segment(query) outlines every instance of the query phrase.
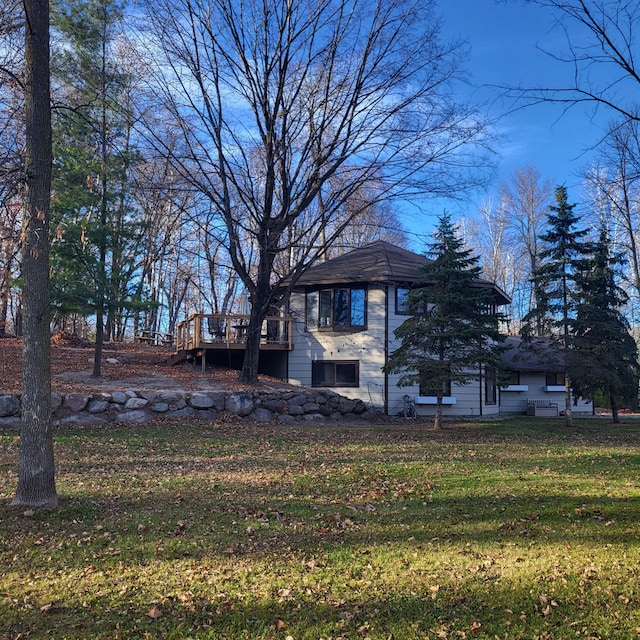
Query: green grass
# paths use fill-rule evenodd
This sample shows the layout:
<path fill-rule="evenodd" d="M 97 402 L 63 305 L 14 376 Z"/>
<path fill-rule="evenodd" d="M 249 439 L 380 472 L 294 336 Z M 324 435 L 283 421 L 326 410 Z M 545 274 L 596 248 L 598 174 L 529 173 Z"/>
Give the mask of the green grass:
<path fill-rule="evenodd" d="M 9 508 L 16 481 L 18 440 L 14 433 L 0 432 L 0 639 L 51 638 L 366 639 L 627 639 L 640 637 L 640 422 L 615 426 L 597 419 L 578 421 L 575 429 L 566 429 L 560 420 L 522 419 L 501 422 L 448 424 L 440 434 L 414 423 L 363 428 L 339 426 L 306 428 L 253 426 L 242 422 L 165 424 L 56 431 L 59 508 L 54 512 Z"/>

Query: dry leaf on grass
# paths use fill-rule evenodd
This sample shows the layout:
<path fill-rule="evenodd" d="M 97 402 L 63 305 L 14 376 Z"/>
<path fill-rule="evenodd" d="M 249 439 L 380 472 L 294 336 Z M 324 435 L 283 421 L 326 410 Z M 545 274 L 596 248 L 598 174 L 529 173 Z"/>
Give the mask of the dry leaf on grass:
<path fill-rule="evenodd" d="M 146 615 L 151 619 L 155 619 L 159 618 L 163 616 L 163 612 L 161 610 L 157 605 L 153 605 L 149 610 Z"/>

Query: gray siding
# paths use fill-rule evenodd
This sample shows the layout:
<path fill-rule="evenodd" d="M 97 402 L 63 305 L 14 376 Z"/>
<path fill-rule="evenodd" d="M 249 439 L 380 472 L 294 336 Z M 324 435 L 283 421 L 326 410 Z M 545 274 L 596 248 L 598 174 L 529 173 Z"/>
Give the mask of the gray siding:
<path fill-rule="evenodd" d="M 395 286 L 370 285 L 367 294 L 367 327 L 365 331 L 347 332 L 331 332 L 305 326 L 305 295 L 301 292 L 293 292 L 290 302 L 290 313 L 297 318 L 294 328 L 294 349 L 289 356 L 289 383 L 311 386 L 311 363 L 315 360 L 358 360 L 360 368 L 358 387 L 332 387 L 336 392 L 351 398 L 362 400 L 378 408 L 384 407 L 385 374 L 381 371 L 385 361 L 385 334 L 389 338 L 389 354 L 400 345 L 394 336 L 394 331 L 407 317 L 395 314 Z M 499 405 L 486 405 L 483 396 L 481 409 L 479 381 L 472 381 L 469 385 L 454 387 L 451 394 L 457 399 L 455 404 L 445 406 L 443 415 L 462 416 L 494 415 L 500 411 Z M 395 416 L 402 411 L 404 405 L 403 396 L 407 393 L 413 401 L 419 394 L 418 386 L 398 387 L 399 375 L 388 375 L 388 413 Z M 435 405 L 415 405 L 418 415 L 434 415 Z M 388 332 L 385 331 L 385 313 L 388 318 Z M 484 384 L 480 384 L 482 391 L 484 395 Z"/>

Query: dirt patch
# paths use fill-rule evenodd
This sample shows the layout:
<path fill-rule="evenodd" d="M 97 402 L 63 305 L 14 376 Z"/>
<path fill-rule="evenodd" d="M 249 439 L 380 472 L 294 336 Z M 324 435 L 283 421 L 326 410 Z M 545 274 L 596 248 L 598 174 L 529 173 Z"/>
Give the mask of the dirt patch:
<path fill-rule="evenodd" d="M 151 346 L 128 343 L 110 343 L 104 346 L 102 362 L 102 375 L 99 379 L 92 376 L 94 351 L 93 345 L 70 336 L 58 335 L 52 339 L 51 365 L 52 369 L 52 389 L 62 394 L 78 391 L 90 391 L 94 392 L 133 389 L 166 389 L 187 391 L 208 390 L 248 390 L 256 387 L 239 383 L 237 371 L 209 365 L 203 374 L 200 366 L 187 363 L 171 365 L 168 360 L 174 352 L 173 347 Z M 17 394 L 21 393 L 22 377 L 22 340 L 17 338 L 2 338 L 0 342 L 0 393 Z M 258 388 L 281 388 L 288 385 L 276 379 L 260 376 Z"/>

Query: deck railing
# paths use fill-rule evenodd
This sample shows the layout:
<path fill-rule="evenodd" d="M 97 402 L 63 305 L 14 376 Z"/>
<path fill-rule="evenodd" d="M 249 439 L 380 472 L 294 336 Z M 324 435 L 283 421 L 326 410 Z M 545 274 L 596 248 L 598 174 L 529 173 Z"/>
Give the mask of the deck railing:
<path fill-rule="evenodd" d="M 176 341 L 176 347 L 178 351 L 189 351 L 194 349 L 211 348 L 225 348 L 242 349 L 246 343 L 247 333 L 250 316 L 234 314 L 194 314 L 187 319 L 177 324 Z M 262 322 L 260 342 L 261 348 L 289 350 L 293 348 L 292 340 L 293 318 L 289 316 L 269 316 Z"/>

